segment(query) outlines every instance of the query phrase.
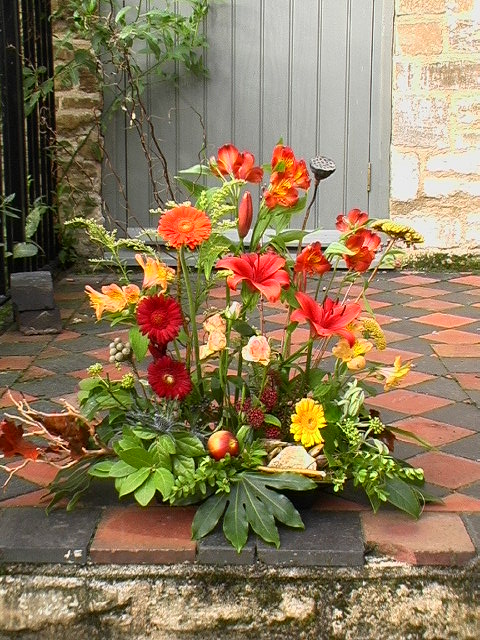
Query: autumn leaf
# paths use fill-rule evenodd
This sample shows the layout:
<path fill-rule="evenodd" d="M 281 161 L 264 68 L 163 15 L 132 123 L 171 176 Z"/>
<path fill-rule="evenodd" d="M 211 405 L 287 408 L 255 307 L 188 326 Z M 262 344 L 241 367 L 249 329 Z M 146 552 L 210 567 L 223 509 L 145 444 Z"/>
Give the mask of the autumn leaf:
<path fill-rule="evenodd" d="M 6 420 L 4 419 L 0 424 L 0 450 L 7 458 L 15 455 L 19 455 L 28 459 L 36 460 L 40 454 L 40 450 L 32 444 L 24 439 L 23 436 L 24 431 L 22 427 L 17 425 L 12 421 Z"/>

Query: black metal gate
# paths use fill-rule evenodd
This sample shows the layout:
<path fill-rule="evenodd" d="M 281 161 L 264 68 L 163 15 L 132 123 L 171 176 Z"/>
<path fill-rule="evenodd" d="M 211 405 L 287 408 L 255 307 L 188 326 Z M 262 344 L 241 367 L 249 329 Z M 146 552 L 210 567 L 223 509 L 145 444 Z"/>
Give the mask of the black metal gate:
<path fill-rule="evenodd" d="M 0 91 L 1 95 L 0 178 L 0 296 L 7 293 L 10 273 L 23 270 L 35 270 L 51 262 L 57 254 L 55 227 L 56 176 L 54 156 L 55 122 L 55 107 L 53 90 L 44 93 L 36 91 L 38 80 L 53 78 L 53 63 L 50 0 L 0 0 Z M 27 258 L 13 258 L 14 246 L 31 240 L 30 248 L 37 245 L 39 252 Z M 24 90 L 24 78 L 33 79 L 33 99 L 26 105 Z M 32 226 L 35 230 L 32 236 Z"/>

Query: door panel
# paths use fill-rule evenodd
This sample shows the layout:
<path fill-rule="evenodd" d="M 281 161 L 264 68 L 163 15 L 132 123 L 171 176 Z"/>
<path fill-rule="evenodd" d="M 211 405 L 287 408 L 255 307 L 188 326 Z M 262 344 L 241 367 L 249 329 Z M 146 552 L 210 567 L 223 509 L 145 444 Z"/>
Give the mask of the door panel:
<path fill-rule="evenodd" d="M 357 207 L 368 210 L 371 204 L 380 210 L 372 210 L 370 214 L 385 216 L 388 210 L 388 171 L 384 166 L 389 137 L 391 40 L 393 24 L 393 0 L 231 0 L 212 4 L 205 27 L 209 42 L 206 58 L 210 76 L 203 80 L 184 78 L 178 88 L 153 83 L 148 89 L 148 101 L 155 120 L 156 132 L 166 154 L 172 174 L 215 153 L 220 144 L 231 142 L 254 153 L 258 162 L 269 162 L 273 147 L 280 137 L 307 161 L 318 154 L 333 158 L 338 170 L 321 185 L 318 202 L 309 226 L 331 230 L 338 213 Z M 122 222 L 130 227 L 154 227 L 155 218 L 150 219 L 148 209 L 154 205 L 143 153 L 133 131 L 126 131 L 122 113 L 107 134 L 107 142 L 119 174 L 126 176 L 130 213 L 124 211 L 118 195 L 107 180 L 104 193 L 108 205 Z M 366 191 L 369 162 L 373 165 L 371 191 Z M 204 134 L 201 121 L 205 128 L 207 147 L 203 150 Z M 151 0 L 151 5 L 161 6 L 161 0 Z M 377 120 L 372 128 L 372 117 Z"/>

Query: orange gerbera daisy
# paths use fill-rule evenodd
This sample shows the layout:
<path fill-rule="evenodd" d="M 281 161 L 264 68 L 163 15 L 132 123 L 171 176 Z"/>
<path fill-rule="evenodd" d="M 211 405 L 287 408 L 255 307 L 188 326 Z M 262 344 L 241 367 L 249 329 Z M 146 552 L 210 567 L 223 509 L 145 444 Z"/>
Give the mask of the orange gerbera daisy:
<path fill-rule="evenodd" d="M 158 232 L 163 239 L 172 247 L 177 249 L 183 246 L 187 246 L 192 250 L 197 246 L 209 238 L 211 233 L 211 222 L 205 212 L 190 206 L 181 205 L 163 213 L 159 221 L 158 228 Z"/>

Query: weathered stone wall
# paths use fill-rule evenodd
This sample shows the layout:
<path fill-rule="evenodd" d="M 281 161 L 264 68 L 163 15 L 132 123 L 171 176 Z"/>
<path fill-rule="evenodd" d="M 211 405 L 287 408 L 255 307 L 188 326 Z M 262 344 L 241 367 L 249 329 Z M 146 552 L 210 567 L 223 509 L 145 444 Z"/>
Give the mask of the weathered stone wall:
<path fill-rule="evenodd" d="M 0 579 L 0 640 L 19 638 L 26 640 L 133 640 L 219 640 L 284 640 L 292 638 L 300 640 L 476 640 L 480 637 L 479 568 L 464 569 L 418 568 L 380 561 L 361 569 L 315 567 L 310 569 L 253 567 L 207 567 L 187 565 L 153 566 L 68 567 L 57 565 L 3 567 Z"/>
<path fill-rule="evenodd" d="M 78 216 L 87 217 L 103 223 L 101 191 L 102 187 L 102 167 L 101 158 L 102 140 L 99 125 L 103 103 L 103 99 L 97 78 L 86 70 L 79 75 L 79 82 L 72 87 L 66 87 L 57 80 L 55 87 L 57 136 L 58 146 L 59 175 L 61 179 L 60 200 L 60 214 L 62 221 Z M 77 232 L 75 251 L 80 255 L 91 256 L 95 252 L 83 233 Z M 68 16 L 63 19 L 57 19 L 53 24 L 54 44 L 59 42 L 67 32 L 68 26 L 66 20 Z M 72 58 L 73 52 L 55 46 L 55 61 L 57 66 L 66 64 Z M 72 40 L 73 50 L 87 49 L 91 46 L 87 40 Z M 61 5 L 61 0 L 52 0 L 52 10 L 56 11 Z"/>
<path fill-rule="evenodd" d="M 480 252 L 480 0 L 396 0 L 393 69 L 393 95 L 391 169 L 391 216 L 395 221 L 412 225 L 425 236 L 425 249 L 446 250 L 460 254 Z"/>

